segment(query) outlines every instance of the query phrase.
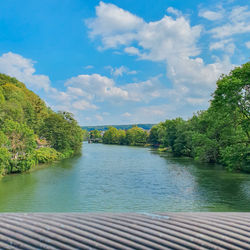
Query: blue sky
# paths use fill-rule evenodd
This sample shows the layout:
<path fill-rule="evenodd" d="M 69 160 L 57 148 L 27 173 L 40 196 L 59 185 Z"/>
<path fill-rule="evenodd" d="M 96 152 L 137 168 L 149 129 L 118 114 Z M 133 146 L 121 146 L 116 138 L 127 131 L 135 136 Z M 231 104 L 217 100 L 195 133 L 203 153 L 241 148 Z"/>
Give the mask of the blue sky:
<path fill-rule="evenodd" d="M 227 73 L 236 66 L 249 61 L 250 55 L 250 4 L 246 1 L 213 1 L 147 0 L 142 1 L 126 0 L 101 1 L 89 0 L 45 0 L 41 1 L 31 0 L 7 0 L 1 1 L 0 16 L 0 72 L 16 77 L 43 98 L 49 106 L 56 110 L 66 110 L 73 113 L 81 125 L 119 124 L 136 123 L 156 123 L 165 119 L 178 117 L 189 118 L 194 112 L 207 108 L 216 84 L 216 80 L 222 73 Z"/>

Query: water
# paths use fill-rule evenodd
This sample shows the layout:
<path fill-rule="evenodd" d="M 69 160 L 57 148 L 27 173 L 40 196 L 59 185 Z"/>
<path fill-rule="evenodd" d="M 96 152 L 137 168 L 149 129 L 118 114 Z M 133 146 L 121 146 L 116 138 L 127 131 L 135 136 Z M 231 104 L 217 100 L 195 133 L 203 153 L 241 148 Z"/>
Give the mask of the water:
<path fill-rule="evenodd" d="M 0 180 L 0 212 L 96 212 L 100 211 L 117 212 L 126 212 L 189 211 L 250 211 L 250 175 L 237 173 L 228 173 L 218 166 L 198 164 L 189 159 L 183 158 L 176 159 L 165 153 L 160 154 L 153 150 L 148 148 L 106 145 L 98 144 L 84 144 L 83 155 L 44 167 L 29 173 L 7 176 Z"/>

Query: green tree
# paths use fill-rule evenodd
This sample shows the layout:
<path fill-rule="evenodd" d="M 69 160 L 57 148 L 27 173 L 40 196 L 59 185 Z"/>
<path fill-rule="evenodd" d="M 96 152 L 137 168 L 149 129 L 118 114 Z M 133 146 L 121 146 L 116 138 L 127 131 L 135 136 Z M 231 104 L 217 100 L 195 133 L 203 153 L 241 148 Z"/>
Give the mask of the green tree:
<path fill-rule="evenodd" d="M 81 128 L 73 117 L 73 115 L 67 112 L 59 112 L 57 113 L 53 113 L 48 116 L 45 120 L 40 132 L 41 136 L 45 137 L 52 147 L 58 151 L 61 152 L 67 156 L 79 151 L 81 147 L 83 139 L 83 133 Z"/>
<path fill-rule="evenodd" d="M 0 170 L 1 174 L 16 172 L 22 172 L 30 169 L 35 164 L 63 158 L 67 157 L 80 150 L 82 143 L 83 132 L 70 113 L 64 112 L 55 113 L 45 105 L 44 101 L 31 91 L 27 89 L 25 85 L 16 79 L 0 73 Z M 49 139 L 51 146 L 46 143 L 40 144 L 44 138 Z M 64 152 L 60 154 L 58 151 Z"/>
<path fill-rule="evenodd" d="M 101 137 L 101 131 L 100 131 L 96 129 L 91 131 L 90 132 L 90 139 L 93 140 L 97 140 L 101 139 L 102 135 Z"/>
<path fill-rule="evenodd" d="M 87 130 L 83 129 L 82 134 L 83 132 L 83 141 L 88 141 L 89 137 L 89 132 Z"/>
<path fill-rule="evenodd" d="M 146 131 L 143 130 L 143 129 L 136 126 L 132 128 L 128 130 L 127 129 L 126 136 L 126 140 L 128 145 L 144 145 L 146 144 L 148 135 Z"/>
<path fill-rule="evenodd" d="M 160 144 L 159 131 L 159 125 L 156 125 L 152 127 L 149 134 L 148 141 L 151 144 L 155 146 L 156 146 Z"/>
<path fill-rule="evenodd" d="M 250 171 L 250 139 L 249 137 L 250 131 L 250 62 L 236 68 L 227 75 L 223 75 L 217 82 L 217 87 L 213 95 L 210 106 L 207 111 L 200 111 L 187 121 L 178 118 L 173 120 L 169 120 L 159 124 L 152 129 L 149 137 L 152 142 L 158 142 L 165 147 L 169 147 L 176 156 L 190 156 L 202 162 L 221 163 L 229 170 Z"/>
<path fill-rule="evenodd" d="M 127 144 L 126 143 L 126 134 L 125 130 L 119 129 L 117 133 L 118 139 L 118 144 L 123 145 Z"/>
<path fill-rule="evenodd" d="M 22 154 L 28 153 L 34 150 L 36 147 L 35 135 L 33 131 L 25 124 L 20 123 L 10 120 L 6 120 L 3 124 L 1 128 L 3 133 L 6 135 L 10 144 L 10 152 L 12 152 L 15 156 Z"/>
<path fill-rule="evenodd" d="M 8 148 L 0 147 L 0 176 L 10 167 L 11 155 L 7 149 Z"/>
<path fill-rule="evenodd" d="M 108 144 L 118 144 L 119 142 L 119 138 L 118 131 L 117 129 L 113 127 L 108 127 L 110 128 L 106 131 L 105 132 L 103 136 L 103 143 Z"/>

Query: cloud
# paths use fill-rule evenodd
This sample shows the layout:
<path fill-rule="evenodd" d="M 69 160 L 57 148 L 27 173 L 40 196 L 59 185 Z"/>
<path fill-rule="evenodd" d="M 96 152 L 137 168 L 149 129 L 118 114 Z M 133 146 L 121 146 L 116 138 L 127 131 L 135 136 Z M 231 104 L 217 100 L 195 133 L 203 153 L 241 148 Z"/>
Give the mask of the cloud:
<path fill-rule="evenodd" d="M 88 102 L 84 100 L 79 100 L 77 101 L 72 103 L 72 107 L 78 110 L 88 110 L 93 109 L 97 109 L 99 108 L 95 105 Z"/>
<path fill-rule="evenodd" d="M 1 55 L 0 58 L 0 72 L 16 78 L 26 84 L 28 88 L 30 88 L 33 90 L 39 90 L 44 89 L 42 90 L 49 91 L 50 89 L 50 85 L 51 83 L 49 77 L 45 75 L 35 73 L 36 71 L 34 67 L 35 62 L 30 59 L 25 58 L 21 55 L 10 52 Z"/>
<path fill-rule="evenodd" d="M 105 67 L 110 70 L 111 75 L 115 76 L 116 77 L 122 77 L 124 74 L 131 75 L 137 74 L 137 71 L 133 70 L 132 71 L 128 68 L 127 67 L 122 65 L 123 66 L 112 68 L 114 67 L 109 66 Z"/>
<path fill-rule="evenodd" d="M 98 74 L 86 75 L 80 75 L 71 78 L 65 81 L 65 91 L 60 91 L 52 87 L 48 76 L 35 74 L 34 62 L 20 55 L 10 52 L 0 56 L 0 71 L 11 76 L 15 77 L 26 84 L 29 89 L 45 91 L 45 100 L 53 109 L 70 111 L 76 114 L 81 111 L 95 110 L 99 108 L 95 103 L 106 102 L 113 102 L 117 103 L 126 102 L 141 102 L 157 97 L 157 92 L 155 94 L 154 79 L 143 82 L 125 84 L 121 87 L 118 87 L 113 79 Z M 113 69 L 113 75 L 121 75 L 125 72 L 128 74 L 133 74 L 137 71 L 131 71 L 124 66 Z M 104 116 L 109 113 L 104 112 Z"/>
<path fill-rule="evenodd" d="M 168 91 L 168 90 L 164 85 L 163 86 L 159 80 L 161 76 L 161 75 L 154 77 L 153 77 L 145 81 L 137 82 L 133 83 L 129 83 L 123 86 L 123 89 L 127 91 L 128 93 L 129 100 L 137 102 L 149 102 L 154 99 L 167 97 L 166 96 L 166 91 Z"/>
<path fill-rule="evenodd" d="M 214 38 L 218 38 L 221 39 L 234 36 L 235 35 L 241 34 L 248 33 L 250 32 L 250 14 L 249 7 L 247 6 L 236 6 L 238 7 L 233 7 L 233 9 L 226 15 L 227 17 L 224 24 L 211 29 L 209 32 L 211 33 Z"/>
<path fill-rule="evenodd" d="M 136 101 L 149 100 L 166 97 L 170 101 L 174 95 L 175 97 L 174 103 L 180 100 L 192 106 L 197 99 L 197 106 L 206 102 L 201 100 L 209 100 L 210 96 L 216 85 L 216 81 L 222 73 L 227 73 L 233 66 L 228 55 L 221 59 L 215 58 L 213 63 L 206 64 L 200 56 L 201 50 L 197 45 L 202 33 L 203 27 L 200 25 L 191 25 L 189 19 L 178 11 L 172 8 L 168 8 L 168 12 L 175 15 L 175 18 L 165 15 L 162 19 L 152 22 L 146 22 L 142 19 L 114 5 L 106 4 L 102 2 L 97 8 L 96 17 L 91 20 L 88 24 L 92 38 L 100 38 L 104 49 L 113 48 L 111 49 L 122 50 L 130 55 L 136 55 L 139 59 L 148 60 L 155 62 L 164 62 L 166 66 L 166 75 L 170 79 L 173 86 L 172 88 L 165 88 L 159 85 L 158 81 L 154 81 L 150 80 L 138 83 L 128 84 L 122 88 L 127 91 L 129 99 Z M 235 46 L 232 42 L 230 43 L 225 41 L 215 44 L 210 44 L 210 50 L 222 48 L 229 54 L 234 52 Z M 125 12 L 132 25 L 121 25 L 117 24 L 113 30 L 112 26 L 106 28 L 110 22 L 112 23 L 117 21 L 117 12 L 124 16 L 125 20 Z M 215 19 L 220 17 L 219 14 L 204 11 L 199 14 Z M 101 22 L 103 26 L 96 26 Z"/>
<path fill-rule="evenodd" d="M 199 13 L 199 16 L 209 20 L 212 21 L 218 20 L 223 18 L 223 13 L 220 11 L 216 12 L 216 11 L 205 10 L 201 10 Z"/>
<path fill-rule="evenodd" d="M 95 98 L 98 101 L 102 101 L 106 99 L 112 100 L 115 99 L 125 99 L 125 101 L 128 97 L 128 92 L 124 90 L 121 88 L 115 86 L 115 84 L 114 80 L 109 78 L 105 76 L 102 76 L 98 74 L 93 74 L 91 75 L 80 75 L 71 78 L 66 81 L 65 86 L 76 88 L 80 89 L 85 92 L 89 95 L 91 99 Z"/>
<path fill-rule="evenodd" d="M 111 50 L 121 56 L 127 55 L 134 56 L 137 61 L 144 60 L 156 62 L 166 66 L 164 74 L 149 78 L 136 80 L 129 82 L 121 78 L 127 75 L 132 75 L 138 73 L 124 65 L 109 66 L 110 75 L 92 74 L 77 75 L 65 80 L 65 88 L 63 92 L 52 87 L 49 77 L 45 75 L 37 74 L 35 70 L 35 62 L 31 60 L 10 52 L 0 56 L 0 71 L 13 76 L 26 83 L 29 88 L 45 91 L 47 103 L 57 110 L 61 109 L 73 112 L 83 121 L 95 123 L 115 119 L 125 119 L 133 123 L 142 122 L 154 122 L 178 116 L 188 117 L 192 115 L 193 111 L 207 108 L 211 94 L 216 86 L 216 81 L 222 73 L 227 73 L 234 67 L 230 59 L 234 53 L 238 41 L 237 35 L 250 33 L 250 12 L 248 6 L 238 6 L 228 9 L 220 7 L 215 11 L 202 9 L 198 15 L 212 22 L 203 22 L 209 29 L 202 25 L 193 25 L 188 16 L 170 6 L 162 18 L 149 22 L 113 4 L 100 2 L 96 9 L 96 16 L 86 21 L 89 31 L 89 38 L 100 40 L 99 49 L 104 50 Z M 250 39 L 241 42 L 246 48 L 250 48 Z M 202 35 L 207 41 L 205 48 L 202 44 Z M 93 69 L 93 65 L 88 65 L 84 69 Z M 204 56 L 205 49 L 209 55 Z M 237 46 L 237 52 L 241 46 Z"/>
<path fill-rule="evenodd" d="M 212 51 L 212 50 L 216 50 L 220 49 L 221 50 L 225 50 L 226 45 L 227 45 L 233 40 L 231 39 L 225 39 L 223 40 L 222 40 L 215 42 L 210 43 L 209 49 Z"/>
<path fill-rule="evenodd" d="M 160 83 L 159 78 L 161 75 L 153 77 L 146 81 L 128 83 L 118 87 L 116 83 L 113 79 L 97 74 L 93 74 L 91 75 L 80 75 L 66 80 L 65 85 L 67 87 L 66 91 L 61 94 L 59 100 L 63 99 L 66 100 L 67 98 L 71 100 L 73 99 L 82 98 L 96 102 L 113 102 L 118 103 L 131 102 L 148 102 L 156 98 L 165 97 L 166 91 L 167 89 Z"/>
<path fill-rule="evenodd" d="M 141 107 L 136 108 L 132 113 L 127 113 L 130 115 L 125 115 L 126 113 L 122 115 L 126 118 L 126 122 L 133 123 L 141 123 L 142 121 L 146 123 L 156 123 L 164 120 L 167 119 L 175 118 L 176 116 L 176 111 L 177 109 L 172 105 L 166 104 L 163 104 L 159 105 L 153 105 Z"/>
<path fill-rule="evenodd" d="M 201 33 L 202 27 L 198 25 L 194 26 L 190 26 L 189 20 L 182 16 L 179 16 L 175 19 L 169 16 L 164 16 L 161 20 L 147 23 L 142 19 L 112 4 L 106 4 L 102 2 L 96 8 L 96 18 L 87 21 L 87 25 L 90 30 L 90 36 L 93 38 L 100 37 L 103 45 L 103 49 L 112 48 L 119 48 L 120 45 L 131 45 L 132 42 L 137 42 L 139 48 L 134 46 L 127 46 L 123 49 L 126 53 L 138 55 L 143 59 L 146 59 L 154 61 L 160 61 L 165 60 L 170 56 L 176 55 L 187 56 L 195 56 L 200 53 L 195 44 Z M 117 13 L 121 14 L 120 18 L 124 19 L 121 25 L 117 22 Z M 108 24 L 115 23 L 115 27 Z"/>
<path fill-rule="evenodd" d="M 132 47 L 127 47 L 123 50 L 127 53 L 133 55 L 140 55 L 140 52 L 138 48 Z"/>
<path fill-rule="evenodd" d="M 84 97 L 89 100 L 93 99 L 93 96 L 90 94 L 86 92 L 80 88 L 69 87 L 67 88 L 67 92 L 70 96 L 83 97 Z"/>
<path fill-rule="evenodd" d="M 127 68 L 124 66 L 120 66 L 122 67 L 116 68 L 114 69 L 112 73 L 114 76 L 122 76 L 123 74 L 128 72 Z"/>
<path fill-rule="evenodd" d="M 121 115 L 124 117 L 131 117 L 131 113 L 127 112 L 126 112 Z"/>
<path fill-rule="evenodd" d="M 116 45 L 120 43 L 125 44 L 133 40 L 133 31 L 138 30 L 143 24 L 143 20 L 134 15 L 129 12 L 122 9 L 112 4 L 107 4 L 101 1 L 96 8 L 96 12 L 97 18 L 87 20 L 86 22 L 87 26 L 91 29 L 90 36 L 92 38 L 99 36 L 103 36 L 104 33 L 106 37 L 103 37 L 103 43 L 107 47 L 116 47 Z M 125 32 L 125 35 L 121 34 Z"/>
<path fill-rule="evenodd" d="M 166 11 L 171 14 L 172 14 L 176 16 L 181 16 L 182 14 L 182 12 L 172 7 L 168 7 Z"/>
<path fill-rule="evenodd" d="M 250 48 L 250 41 L 249 41 L 245 43 L 245 45 L 249 50 Z"/>

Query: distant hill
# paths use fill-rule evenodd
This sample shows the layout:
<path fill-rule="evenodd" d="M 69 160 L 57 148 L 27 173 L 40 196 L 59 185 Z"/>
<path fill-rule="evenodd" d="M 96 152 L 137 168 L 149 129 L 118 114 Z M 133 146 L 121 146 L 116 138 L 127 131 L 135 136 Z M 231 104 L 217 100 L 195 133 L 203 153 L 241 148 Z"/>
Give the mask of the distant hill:
<path fill-rule="evenodd" d="M 88 131 L 91 131 L 96 129 L 100 131 L 106 131 L 110 126 L 114 127 L 118 129 L 127 130 L 135 126 L 137 126 L 146 130 L 150 130 L 155 124 L 130 124 L 128 125 L 110 125 L 94 126 L 82 126 L 82 128 Z"/>

